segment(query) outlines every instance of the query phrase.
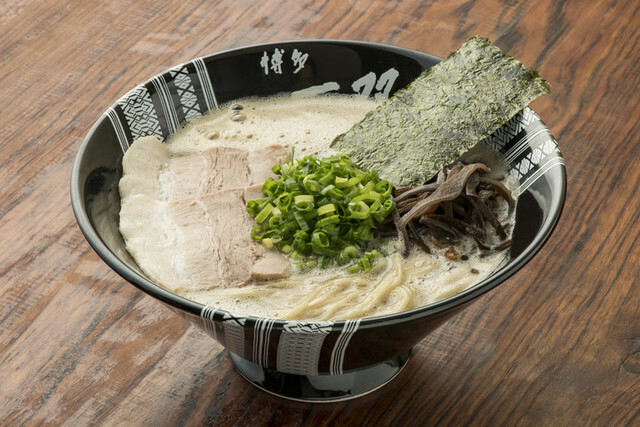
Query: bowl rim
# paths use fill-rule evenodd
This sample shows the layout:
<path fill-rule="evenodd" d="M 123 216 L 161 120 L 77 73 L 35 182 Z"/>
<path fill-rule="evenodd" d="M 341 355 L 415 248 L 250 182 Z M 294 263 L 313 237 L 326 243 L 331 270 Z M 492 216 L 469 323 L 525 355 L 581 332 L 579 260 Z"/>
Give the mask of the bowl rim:
<path fill-rule="evenodd" d="M 106 118 L 104 113 L 95 121 L 83 139 L 75 156 L 70 178 L 70 195 L 72 208 L 78 224 L 87 241 L 100 258 L 113 270 L 125 280 L 148 295 L 174 308 L 200 317 L 204 308 L 214 309 L 220 313 L 228 313 L 234 317 L 250 320 L 267 319 L 273 322 L 273 327 L 279 329 L 293 321 L 239 314 L 234 312 L 202 304 L 173 293 L 134 271 L 116 256 L 103 241 L 94 228 L 87 213 L 84 198 L 84 182 L 79 182 L 82 160 L 92 138 L 101 124 Z M 548 215 L 533 240 L 522 253 L 509 262 L 509 268 L 500 268 L 496 273 L 465 290 L 444 299 L 406 311 L 378 316 L 359 318 L 359 329 L 365 329 L 433 315 L 461 306 L 496 287 L 514 275 L 536 255 L 549 238 L 557 225 L 564 207 L 567 188 L 566 165 L 562 162 L 557 165 L 561 169 L 553 168 L 548 171 L 559 175 L 554 182 L 558 188 L 554 192 Z M 424 52 L 387 44 L 355 40 L 321 39 L 305 39 L 303 40 L 287 40 L 253 44 L 224 50 L 198 57 L 206 61 L 243 53 L 254 48 L 265 48 L 290 44 L 320 44 L 363 47 L 386 51 L 413 58 L 432 59 L 440 62 L 441 58 Z M 300 320 L 296 323 L 325 324 L 343 326 L 349 320 L 324 321 Z M 143 81 L 139 85 L 146 84 L 165 70 Z M 109 106 L 113 107 L 120 100 L 126 96 L 128 91 Z"/>

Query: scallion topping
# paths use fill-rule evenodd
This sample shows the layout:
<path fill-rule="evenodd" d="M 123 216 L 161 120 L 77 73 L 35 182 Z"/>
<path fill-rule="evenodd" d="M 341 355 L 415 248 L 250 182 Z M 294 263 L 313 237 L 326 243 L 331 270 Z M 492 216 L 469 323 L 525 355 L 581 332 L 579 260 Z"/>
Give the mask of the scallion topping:
<path fill-rule="evenodd" d="M 372 230 L 394 210 L 395 204 L 391 198 L 392 184 L 379 178 L 375 171 L 362 171 L 354 166 L 348 156 L 336 155 L 322 159 L 307 156 L 276 166 L 271 169 L 278 178 L 268 178 L 262 187 L 265 198 L 247 201 L 247 211 L 260 225 L 253 228 L 251 235 L 254 240 L 261 241 L 268 248 L 273 248 L 296 259 L 303 268 L 331 266 L 335 264 L 347 266 L 347 271 L 368 271 L 381 252 L 375 250 L 366 252 L 367 244 L 373 237 Z"/>

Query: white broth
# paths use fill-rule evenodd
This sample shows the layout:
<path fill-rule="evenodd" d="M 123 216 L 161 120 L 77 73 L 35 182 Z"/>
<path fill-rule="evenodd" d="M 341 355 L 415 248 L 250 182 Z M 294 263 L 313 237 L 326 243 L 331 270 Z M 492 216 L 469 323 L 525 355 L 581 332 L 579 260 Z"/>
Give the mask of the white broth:
<path fill-rule="evenodd" d="M 121 230 L 129 251 L 141 268 L 152 280 L 185 297 L 203 304 L 240 314 L 272 318 L 303 320 L 342 320 L 348 318 L 377 316 L 419 307 L 458 293 L 481 281 L 498 268 L 505 261 L 505 252 L 481 252 L 470 238 L 459 250 L 464 255 L 463 260 L 451 261 L 444 256 L 444 250 L 427 254 L 415 247 L 407 258 L 401 256 L 405 244 L 398 238 L 380 242 L 389 256 L 383 258 L 366 274 L 349 274 L 341 267 L 300 272 L 294 266 L 268 277 L 250 271 L 232 285 L 215 281 L 225 276 L 216 263 L 226 262 L 225 255 L 216 254 L 207 264 L 206 253 L 193 252 L 214 273 L 193 273 L 179 248 L 178 239 L 162 227 L 175 227 L 175 223 L 167 219 L 166 208 L 178 204 L 203 204 L 198 195 L 181 199 L 153 201 L 153 208 L 145 208 L 151 217 L 163 220 L 133 218 L 140 210 L 125 208 L 134 197 L 126 180 L 127 168 L 120 187 L 123 203 L 121 214 Z M 277 146 L 288 153 L 294 146 L 296 157 L 311 154 L 321 158 L 336 153 L 328 146 L 337 135 L 345 132 L 377 106 L 377 102 L 360 97 L 340 95 L 325 95 L 314 97 L 284 97 L 238 100 L 191 122 L 161 145 L 163 160 L 168 166 L 175 160 L 220 148 L 251 152 Z M 508 177 L 499 158 L 485 148 L 477 147 L 465 156 L 467 160 L 481 159 L 491 167 L 493 176 Z M 236 232 L 225 240 L 246 242 L 256 260 L 264 258 L 264 248 L 255 249 L 256 242 L 247 242 L 246 222 Z M 210 231 L 190 234 L 188 250 L 194 250 L 196 235 L 204 240 L 215 239 L 221 228 L 199 228 Z M 510 233 L 513 228 L 513 216 L 505 203 L 496 215 Z M 143 251 L 152 247 L 163 260 L 161 272 L 157 272 Z M 146 240 L 145 231 L 139 229 L 140 225 L 175 242 L 169 243 L 156 239 Z M 172 172 L 161 170 L 159 182 L 175 181 Z M 203 162 L 203 174 L 207 175 L 210 162 Z M 515 193 L 516 186 L 507 179 L 505 184 Z M 202 214 L 202 222 L 211 221 L 210 213 Z M 249 179 L 244 187 L 262 184 Z M 193 275 L 203 276 L 197 283 L 190 280 Z M 219 186 L 215 191 L 234 191 Z M 232 215 L 242 215 L 234 208 Z M 244 212 L 249 222 L 254 220 Z M 190 281 L 183 286 L 180 280 Z"/>

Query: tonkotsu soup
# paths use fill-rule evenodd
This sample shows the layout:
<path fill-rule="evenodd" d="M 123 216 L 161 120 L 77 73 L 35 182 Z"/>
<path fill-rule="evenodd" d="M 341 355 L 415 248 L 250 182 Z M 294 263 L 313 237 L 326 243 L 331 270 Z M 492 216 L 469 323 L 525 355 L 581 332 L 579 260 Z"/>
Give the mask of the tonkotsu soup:
<path fill-rule="evenodd" d="M 167 289 L 200 303 L 243 315 L 292 320 L 340 320 L 383 315 L 411 309 L 454 295 L 485 279 L 505 261 L 505 251 L 482 251 L 470 237 L 458 245 L 457 251 L 463 255 L 454 260 L 447 257 L 445 248 L 435 248 L 428 254 L 414 246 L 406 257 L 402 237 L 377 237 L 371 244 L 385 253 L 367 273 L 347 273 L 343 267 L 298 269 L 295 261 L 251 239 L 250 232 L 256 221 L 245 211 L 247 200 L 261 197 L 260 189 L 274 164 L 288 161 L 293 146 L 296 156 L 313 155 L 320 158 L 337 154 L 328 146 L 336 136 L 346 131 L 377 106 L 377 102 L 357 96 L 324 95 L 311 97 L 286 96 L 238 100 L 191 122 L 163 144 L 149 136 L 134 142 L 123 158 L 123 175 L 119 187 L 121 195 L 120 229 L 129 252 L 148 277 Z M 500 179 L 516 195 L 517 186 L 510 180 L 501 159 L 488 149 L 479 145 L 461 160 L 468 162 L 480 160 L 490 166 L 489 178 Z M 513 228 L 514 212 L 504 200 L 493 212 L 510 234 Z"/>

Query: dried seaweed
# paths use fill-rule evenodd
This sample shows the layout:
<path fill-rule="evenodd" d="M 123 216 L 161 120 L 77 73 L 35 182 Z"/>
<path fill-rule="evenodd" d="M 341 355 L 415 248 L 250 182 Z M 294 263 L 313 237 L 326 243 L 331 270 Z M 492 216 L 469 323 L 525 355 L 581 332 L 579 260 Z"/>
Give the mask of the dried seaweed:
<path fill-rule="evenodd" d="M 454 163 L 462 154 L 490 135 L 536 98 L 549 92 L 549 84 L 535 70 L 526 67 L 519 61 L 504 54 L 486 38 L 475 36 L 466 41 L 458 50 L 436 65 L 425 71 L 413 82 L 397 92 L 378 107 L 367 114 L 364 119 L 332 142 L 332 146 L 341 152 L 348 155 L 362 168 L 376 170 L 383 179 L 388 180 L 398 186 L 413 186 L 425 183 L 446 165 Z"/>

